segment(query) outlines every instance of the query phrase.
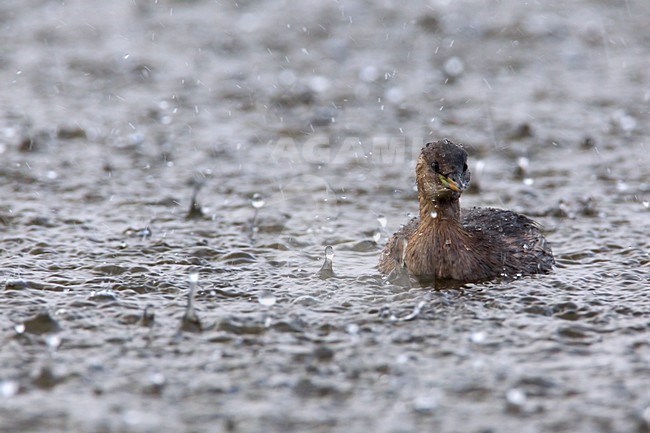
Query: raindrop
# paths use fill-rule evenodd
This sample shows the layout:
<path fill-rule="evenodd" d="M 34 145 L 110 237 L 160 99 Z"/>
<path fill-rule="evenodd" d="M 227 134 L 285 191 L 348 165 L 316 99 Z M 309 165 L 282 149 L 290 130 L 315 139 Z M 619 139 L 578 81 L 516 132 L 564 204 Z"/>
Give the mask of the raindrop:
<path fill-rule="evenodd" d="M 294 72 L 293 71 L 289 69 L 284 69 L 279 75 L 278 80 L 281 85 L 288 87 L 294 84 L 296 80 L 296 76 Z"/>
<path fill-rule="evenodd" d="M 529 165 L 530 162 L 528 158 L 522 156 L 517 159 L 517 163 L 518 167 L 524 171 L 525 171 L 528 169 Z"/>
<path fill-rule="evenodd" d="M 438 406 L 438 399 L 434 396 L 417 396 L 413 402 L 413 409 L 419 413 L 428 414 L 434 411 Z"/>
<path fill-rule="evenodd" d="M 356 335 L 358 334 L 360 329 L 359 325 L 358 325 L 354 323 L 351 323 L 346 326 L 346 332 L 351 335 Z"/>
<path fill-rule="evenodd" d="M 524 185 L 528 186 L 532 186 L 534 183 L 534 179 L 532 178 L 524 178 L 523 181 Z"/>
<path fill-rule="evenodd" d="M 261 305 L 269 307 L 275 305 L 276 303 L 276 297 L 274 293 L 270 290 L 262 290 L 258 295 L 258 301 Z"/>
<path fill-rule="evenodd" d="M 485 332 L 481 331 L 476 331 L 478 332 L 473 332 L 470 336 L 470 341 L 473 343 L 477 344 L 481 344 L 485 342 L 486 338 L 487 337 Z"/>
<path fill-rule="evenodd" d="M 385 99 L 389 102 L 394 104 L 398 104 L 402 102 L 404 99 L 404 95 L 401 89 L 397 87 L 392 87 L 385 92 Z"/>
<path fill-rule="evenodd" d="M 645 201 L 642 202 L 643 205 L 646 209 L 650 207 L 650 201 L 645 200 Z"/>
<path fill-rule="evenodd" d="M 618 110 L 613 113 L 611 124 L 614 130 L 623 132 L 626 136 L 630 136 L 636 127 L 637 126 L 637 122 L 635 118 L 628 114 L 623 110 Z"/>
<path fill-rule="evenodd" d="M 521 409 L 525 404 L 527 400 L 526 393 L 525 395 L 524 391 L 518 388 L 513 388 L 508 390 L 506 394 L 506 400 L 510 408 L 517 410 Z"/>
<path fill-rule="evenodd" d="M 325 250 L 325 254 L 326 258 L 328 261 L 332 262 L 332 261 L 334 257 L 334 251 L 333 247 L 328 245 Z"/>
<path fill-rule="evenodd" d="M 383 214 L 382 216 L 381 214 L 377 216 L 377 220 L 380 225 L 381 229 L 385 229 L 387 225 L 387 219 Z"/>
<path fill-rule="evenodd" d="M 166 381 L 166 377 L 161 373 L 153 373 L 149 376 L 149 380 L 150 384 L 155 385 L 153 386 L 161 387 L 165 385 Z"/>
<path fill-rule="evenodd" d="M 256 192 L 251 199 L 251 204 L 254 209 L 254 214 L 252 219 L 250 228 L 251 232 L 251 236 L 254 237 L 259 230 L 257 226 L 257 222 L 259 211 L 265 204 L 265 201 L 262 195 Z"/>
<path fill-rule="evenodd" d="M 434 211 L 431 211 L 430 215 L 433 219 L 437 218 L 438 214 L 437 211 L 433 210 Z"/>
<path fill-rule="evenodd" d="M 402 268 L 406 268 L 406 259 L 407 251 L 408 241 L 405 237 L 401 238 L 401 247 L 402 245 L 401 254 L 401 266 Z"/>
<path fill-rule="evenodd" d="M 376 244 L 377 243 L 381 240 L 381 232 L 380 230 L 376 230 L 373 234 L 373 240 Z"/>
<path fill-rule="evenodd" d="M 3 380 L 0 384 L 0 396 L 4 398 L 10 398 L 14 396 L 18 393 L 19 389 L 19 385 L 17 381 L 9 380 Z"/>
<path fill-rule="evenodd" d="M 24 333 L 26 329 L 26 326 L 22 323 L 14 325 L 14 329 L 17 334 L 19 334 L 19 335 Z"/>
<path fill-rule="evenodd" d="M 359 74 L 359 78 L 363 81 L 367 82 L 371 82 L 376 81 L 379 75 L 377 69 L 373 66 L 367 66 L 361 70 Z"/>
<path fill-rule="evenodd" d="M 45 338 L 45 341 L 49 349 L 53 351 L 57 349 L 60 345 L 62 341 L 60 336 L 59 336 L 55 334 L 51 335 L 47 335 Z"/>
<path fill-rule="evenodd" d="M 321 76 L 315 76 L 309 80 L 308 84 L 312 91 L 318 93 L 322 93 L 329 89 L 330 83 L 327 77 Z"/>
<path fill-rule="evenodd" d="M 463 74 L 464 70 L 464 65 L 462 61 L 459 57 L 453 57 L 450 58 L 444 63 L 443 68 L 444 72 L 448 78 L 454 79 L 459 77 Z"/>
<path fill-rule="evenodd" d="M 255 193 L 252 197 L 251 201 L 251 205 L 256 209 L 258 210 L 262 208 L 265 204 L 265 201 L 261 194 L 257 193 Z"/>

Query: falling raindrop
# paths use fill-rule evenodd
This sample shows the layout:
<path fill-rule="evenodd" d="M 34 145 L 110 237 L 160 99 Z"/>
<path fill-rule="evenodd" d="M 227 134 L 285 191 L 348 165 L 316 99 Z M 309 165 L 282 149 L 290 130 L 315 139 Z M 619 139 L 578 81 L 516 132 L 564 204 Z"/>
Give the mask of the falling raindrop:
<path fill-rule="evenodd" d="M 254 209 L 254 214 L 251 223 L 250 229 L 251 233 L 251 237 L 254 237 L 259 230 L 257 226 L 257 221 L 260 209 L 265 205 L 265 201 L 262 195 L 256 192 L 251 199 L 251 204 Z"/>
<path fill-rule="evenodd" d="M 10 398 L 14 396 L 18 393 L 19 389 L 19 385 L 17 381 L 11 380 L 3 380 L 0 384 L 0 396 L 4 398 Z"/>
<path fill-rule="evenodd" d="M 470 341 L 473 343 L 477 344 L 481 344 L 485 342 L 486 338 L 486 333 L 482 331 L 476 331 L 478 332 L 473 332 L 470 336 Z"/>
<path fill-rule="evenodd" d="M 462 61 L 459 57 L 453 57 L 450 58 L 444 63 L 443 68 L 445 75 L 450 79 L 455 79 L 459 77 L 463 74 L 464 70 L 464 65 Z"/>
<path fill-rule="evenodd" d="M 252 197 L 251 201 L 251 205 L 257 210 L 261 209 L 265 204 L 265 201 L 262 195 L 258 193 L 255 193 Z"/>
<path fill-rule="evenodd" d="M 333 261 L 334 255 L 334 251 L 333 247 L 328 245 L 325 250 L 325 254 L 326 258 L 330 263 Z"/>
<path fill-rule="evenodd" d="M 643 205 L 647 210 L 650 206 L 650 201 L 645 200 L 645 201 L 642 202 Z"/>
<path fill-rule="evenodd" d="M 45 341 L 48 347 L 51 351 L 53 351 L 57 350 L 60 345 L 62 341 L 60 336 L 56 334 L 50 334 L 45 337 Z"/>
<path fill-rule="evenodd" d="M 272 290 L 262 290 L 258 295 L 258 301 L 261 305 L 269 307 L 275 305 L 276 303 L 276 297 Z"/>
<path fill-rule="evenodd" d="M 385 99 L 389 102 L 393 104 L 397 104 L 401 103 L 404 99 L 404 96 L 402 90 L 398 87 L 392 87 L 385 92 Z"/>
<path fill-rule="evenodd" d="M 361 70 L 359 74 L 359 77 L 362 81 L 367 82 L 372 82 L 376 81 L 379 75 L 379 74 L 377 70 L 374 66 L 367 66 Z"/>
<path fill-rule="evenodd" d="M 526 395 L 523 390 L 517 388 L 513 388 L 508 390 L 506 394 L 506 399 L 509 409 L 517 411 L 521 410 L 526 403 L 527 399 Z"/>

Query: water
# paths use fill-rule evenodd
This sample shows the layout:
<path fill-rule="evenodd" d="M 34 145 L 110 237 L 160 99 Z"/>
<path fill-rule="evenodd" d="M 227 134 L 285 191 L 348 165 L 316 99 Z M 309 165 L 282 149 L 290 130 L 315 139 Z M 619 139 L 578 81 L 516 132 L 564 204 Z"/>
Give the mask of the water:
<path fill-rule="evenodd" d="M 624 432 L 650 429 L 648 317 L 649 218 L 648 31 L 649 4 L 640 0 L 610 3 L 582 0 L 561 5 L 538 2 L 432 2 L 429 7 L 408 3 L 313 2 L 285 4 L 276 2 L 40 2 L 0 1 L 0 81 L 3 85 L 0 136 L 0 431 L 252 432 L 257 431 L 415 432 L 419 431 Z M 388 237 L 417 212 L 414 173 L 416 155 L 424 142 L 445 136 L 468 145 L 473 182 L 462 198 L 462 206 L 496 206 L 523 212 L 543 223 L 559 263 L 554 274 L 436 291 L 401 279 L 385 279 L 375 271 L 379 253 Z M 191 285 L 196 284 L 192 311 L 200 326 L 183 330 Z M 320 279 L 327 245 L 333 247 L 332 274 Z"/>

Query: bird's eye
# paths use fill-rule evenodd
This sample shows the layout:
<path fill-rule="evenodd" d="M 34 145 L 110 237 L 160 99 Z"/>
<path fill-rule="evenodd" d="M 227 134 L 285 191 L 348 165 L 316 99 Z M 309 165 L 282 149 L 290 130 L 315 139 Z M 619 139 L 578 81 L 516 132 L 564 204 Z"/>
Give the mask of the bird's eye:
<path fill-rule="evenodd" d="M 463 172 L 466 172 L 468 169 L 468 165 L 465 163 L 464 162 L 463 168 Z"/>
<path fill-rule="evenodd" d="M 439 165 L 437 161 L 434 161 L 431 165 L 432 170 L 437 173 L 441 170 L 440 169 Z"/>

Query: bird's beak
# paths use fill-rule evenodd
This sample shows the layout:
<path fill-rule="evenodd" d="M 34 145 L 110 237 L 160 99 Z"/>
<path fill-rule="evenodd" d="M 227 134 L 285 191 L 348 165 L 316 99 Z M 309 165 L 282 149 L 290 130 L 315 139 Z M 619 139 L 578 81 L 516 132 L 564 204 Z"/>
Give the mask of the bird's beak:
<path fill-rule="evenodd" d="M 456 192 L 460 192 L 464 189 L 464 185 L 460 185 L 455 181 L 452 179 L 441 174 L 438 174 L 438 177 L 441 183 L 446 187 Z"/>

